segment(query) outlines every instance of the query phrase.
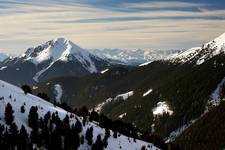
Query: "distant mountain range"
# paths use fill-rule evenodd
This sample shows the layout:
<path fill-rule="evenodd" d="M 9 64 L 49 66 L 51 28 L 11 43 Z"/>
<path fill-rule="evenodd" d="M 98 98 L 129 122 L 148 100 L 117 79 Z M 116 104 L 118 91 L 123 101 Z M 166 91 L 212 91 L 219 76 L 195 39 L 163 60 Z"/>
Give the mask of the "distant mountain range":
<path fill-rule="evenodd" d="M 157 60 L 164 59 L 178 53 L 182 52 L 184 50 L 141 50 L 143 49 L 131 50 L 113 49 L 88 49 L 88 51 L 95 55 L 96 55 L 101 58 L 106 59 L 112 60 L 125 63 L 131 65 L 139 65 L 148 62 L 156 61 Z"/>

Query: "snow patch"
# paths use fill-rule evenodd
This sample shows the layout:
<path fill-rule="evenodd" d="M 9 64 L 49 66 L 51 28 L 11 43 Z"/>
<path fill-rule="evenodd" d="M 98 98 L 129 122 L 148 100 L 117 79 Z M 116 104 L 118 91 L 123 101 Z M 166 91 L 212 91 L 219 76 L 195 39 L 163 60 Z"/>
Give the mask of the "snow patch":
<path fill-rule="evenodd" d="M 133 91 L 129 91 L 129 92 L 122 94 L 117 95 L 115 98 L 116 101 L 118 99 L 121 98 L 124 100 L 126 100 L 130 97 L 133 96 L 134 92 Z"/>
<path fill-rule="evenodd" d="M 104 69 L 106 70 L 102 70 L 101 73 L 102 74 L 103 74 L 108 71 L 110 70 L 108 69 Z"/>
<path fill-rule="evenodd" d="M 3 70 L 7 68 L 7 66 L 4 66 L 0 68 L 0 70 Z"/>
<path fill-rule="evenodd" d="M 39 88 L 37 86 L 33 86 L 32 89 L 35 90 Z"/>
<path fill-rule="evenodd" d="M 165 113 L 171 115 L 173 114 L 173 111 L 171 110 L 170 109 L 166 102 L 158 102 L 157 105 L 157 107 L 153 108 L 152 111 L 154 116 L 163 115 Z"/>
<path fill-rule="evenodd" d="M 151 63 L 153 61 L 150 61 L 139 65 L 139 67 L 144 66 L 145 66 Z"/>
<path fill-rule="evenodd" d="M 97 105 L 94 109 L 96 112 L 101 112 L 102 109 L 104 105 L 105 105 L 113 100 L 112 98 L 108 98 L 107 100 Z"/>
<path fill-rule="evenodd" d="M 57 102 L 61 103 L 61 99 L 63 92 L 62 88 L 60 84 L 56 84 L 55 86 L 54 84 L 54 88 L 55 92 L 54 92 L 56 96 L 55 99 L 56 97 L 56 102 Z"/>
<path fill-rule="evenodd" d="M 126 117 L 127 113 L 122 113 L 124 114 L 122 114 L 117 117 L 121 119 L 125 117 Z"/>
<path fill-rule="evenodd" d="M 143 96 L 144 97 L 150 94 L 150 93 L 154 90 L 150 89 L 144 93 Z"/>
<path fill-rule="evenodd" d="M 133 96 L 134 92 L 132 91 L 128 92 L 125 92 L 127 93 L 117 95 L 115 98 L 109 98 L 107 99 L 103 102 L 97 105 L 94 109 L 95 111 L 100 113 L 103 107 L 109 103 L 113 101 L 119 100 L 123 99 L 121 100 L 126 100 L 131 96 Z"/>

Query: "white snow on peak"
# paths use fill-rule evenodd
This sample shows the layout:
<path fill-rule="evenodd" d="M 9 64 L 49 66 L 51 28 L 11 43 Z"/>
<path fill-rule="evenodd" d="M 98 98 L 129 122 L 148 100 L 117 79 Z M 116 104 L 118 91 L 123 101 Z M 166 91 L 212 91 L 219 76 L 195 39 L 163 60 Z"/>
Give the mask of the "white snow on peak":
<path fill-rule="evenodd" d="M 203 63 L 207 60 L 217 55 L 225 52 L 225 33 L 222 34 L 222 35 L 209 42 L 205 44 L 204 43 L 202 47 L 196 47 L 192 48 L 180 53 L 174 54 L 174 55 L 167 58 L 167 60 L 174 62 L 184 63 L 190 61 L 191 63 L 193 59 L 196 58 L 195 60 L 197 65 L 201 65 Z"/>
<path fill-rule="evenodd" d="M 200 65 L 205 62 L 205 60 L 209 59 L 217 55 L 225 52 L 225 33 L 222 34 L 222 35 L 207 43 L 203 45 L 202 49 L 208 49 L 208 52 L 200 57 L 197 62 L 197 63 L 195 64 Z"/>
<path fill-rule="evenodd" d="M 173 114 L 173 111 L 171 110 L 170 109 L 166 102 L 158 102 L 156 107 L 152 109 L 152 111 L 154 116 L 163 115 L 165 113 L 171 115 Z"/>
<path fill-rule="evenodd" d="M 47 60 L 52 59 L 52 62 L 59 61 L 57 60 L 65 61 L 69 61 L 73 58 L 72 57 L 78 58 L 77 59 L 90 73 L 97 72 L 95 66 L 90 57 L 90 53 L 76 45 L 70 41 L 63 38 L 58 38 L 56 39 L 50 42 L 50 43 L 48 47 L 42 51 L 35 57 L 32 58 L 35 60 L 39 63 Z"/>
<path fill-rule="evenodd" d="M 191 48 L 187 50 L 180 53 L 174 54 L 173 56 L 169 57 L 168 56 L 168 60 L 171 60 L 173 62 L 179 62 L 184 63 L 193 59 L 198 53 L 201 49 L 201 47 L 194 47 L 192 48 Z"/>
<path fill-rule="evenodd" d="M 224 51 L 225 45 L 225 33 L 223 33 L 223 34 L 211 41 L 205 44 L 204 44 L 203 48 L 207 48 L 209 44 L 210 48 L 214 49 L 214 47 L 217 51 L 221 50 L 221 47 Z"/>
<path fill-rule="evenodd" d="M 42 68 L 43 69 L 38 71 L 34 77 L 34 81 L 38 81 L 39 76 L 49 69 L 54 63 L 58 61 L 62 61 L 66 62 L 74 60 L 78 61 L 88 72 L 93 73 L 97 72 L 96 65 L 95 67 L 95 62 L 90 58 L 92 57 L 96 57 L 85 50 L 76 45 L 72 42 L 63 38 L 58 38 L 56 39 L 48 42 L 36 47 L 28 49 L 25 53 L 20 56 L 20 58 L 24 58 L 25 60 L 30 61 L 35 64 L 37 65 L 45 62 L 48 61 L 48 65 Z"/>
<path fill-rule="evenodd" d="M 24 125 L 29 134 L 31 132 L 31 128 L 28 125 L 28 117 L 29 111 L 32 106 L 37 106 L 38 108 L 38 113 L 39 117 L 44 117 L 45 114 L 49 111 L 51 114 L 56 112 L 57 110 L 59 118 L 63 119 L 67 114 L 70 115 L 70 113 L 40 98 L 30 94 L 24 94 L 23 90 L 6 82 L 0 80 L 0 118 L 4 118 L 4 113 L 7 103 L 11 104 L 14 111 L 13 116 L 14 114 L 14 121 L 17 125 L 19 129 L 20 129 L 22 125 Z M 113 138 L 113 131 L 111 131 L 110 135 L 111 135 L 108 140 L 108 144 L 107 148 L 104 149 L 109 150 L 117 150 L 121 148 L 121 149 L 126 150 L 134 150 L 141 149 L 142 146 L 145 146 L 147 150 L 160 150 L 150 143 L 145 142 L 140 140 L 136 140 L 136 142 L 131 138 L 129 138 L 123 135 L 118 136 L 117 138 Z M 105 130 L 104 129 L 99 127 L 96 123 L 87 122 L 85 126 L 83 126 L 83 131 L 82 129 L 81 135 L 85 135 L 87 128 L 93 127 L 93 142 L 96 141 L 98 135 L 101 135 L 102 140 L 105 134 Z M 79 150 L 91 150 L 91 146 L 88 145 L 86 141 L 84 142 L 85 143 L 80 145 Z M 70 118 L 70 123 L 71 125 L 75 123 L 76 123 L 76 119 L 80 120 L 82 123 L 82 118 L 77 117 L 75 114 L 71 114 L 75 116 L 74 118 Z M 24 106 L 25 110 L 24 114 L 20 112 L 20 107 Z M 5 123 L 4 119 L 0 119 L 0 124 L 7 126 Z"/>
<path fill-rule="evenodd" d="M 217 55 L 225 52 L 225 32 L 224 34 L 205 44 L 201 47 L 197 47 L 189 49 L 181 53 L 176 54 L 168 58 L 170 60 L 173 62 L 177 62 L 184 63 L 190 61 L 192 61 L 193 58 L 196 58 L 196 63 L 197 65 L 201 65 L 203 63 L 207 60 Z"/>
<path fill-rule="evenodd" d="M 117 95 L 115 98 L 116 100 L 120 98 L 124 99 L 122 100 L 127 100 L 129 97 L 133 96 L 134 92 L 133 91 L 129 91 L 129 92 L 122 94 Z"/>
<path fill-rule="evenodd" d="M 55 98 L 57 103 L 58 102 L 61 103 L 61 99 L 63 92 L 62 88 L 60 84 L 56 84 L 55 86 L 54 84 L 54 88 L 55 92 L 54 92 L 56 96 Z"/>
<path fill-rule="evenodd" d="M 143 92 L 143 97 L 144 97 L 150 94 L 150 93 L 154 90 L 150 89 L 149 90 L 144 93 Z"/>

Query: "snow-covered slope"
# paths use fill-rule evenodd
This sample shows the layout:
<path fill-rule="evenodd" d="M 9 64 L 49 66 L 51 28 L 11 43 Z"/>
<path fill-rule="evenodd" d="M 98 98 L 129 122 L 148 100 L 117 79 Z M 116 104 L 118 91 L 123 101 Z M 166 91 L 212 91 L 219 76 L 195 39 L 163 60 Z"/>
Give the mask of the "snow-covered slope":
<path fill-rule="evenodd" d="M 189 49 L 181 53 L 176 54 L 168 58 L 170 60 L 173 62 L 181 62 L 179 63 L 191 62 L 195 61 L 197 65 L 200 65 L 211 58 L 215 56 L 225 52 L 225 33 L 223 33 L 223 34 L 211 41 L 202 45 L 202 47 L 197 47 Z"/>
<path fill-rule="evenodd" d="M 202 46 L 202 48 L 204 51 L 204 52 L 200 57 L 197 62 L 198 66 L 199 65 L 203 63 L 207 60 L 217 55 L 225 52 L 225 33 L 222 34 L 222 35 L 207 43 Z"/>
<path fill-rule="evenodd" d="M 168 58 L 173 61 L 175 62 L 179 62 L 184 63 L 188 61 L 191 61 L 198 53 L 201 49 L 201 47 L 196 47 L 189 49 L 183 52 L 172 55 L 174 56 L 168 57 Z"/>
<path fill-rule="evenodd" d="M 27 117 L 31 106 L 36 106 L 38 107 L 38 111 L 39 117 L 43 117 L 49 110 L 52 113 L 57 111 L 60 118 L 62 119 L 69 113 L 62 109 L 33 95 L 29 94 L 24 94 L 24 93 L 21 89 L 17 87 L 0 80 L 0 98 L 1 96 L 0 105 L 0 124 L 2 124 L 6 125 L 4 119 L 3 120 L 4 116 L 5 107 L 9 102 L 12 106 L 14 111 L 15 121 L 14 119 L 15 123 L 16 123 L 20 129 L 21 124 L 25 126 L 29 133 L 31 132 L 31 128 L 27 125 L 28 119 Z M 108 140 L 108 145 L 106 149 L 111 150 L 116 150 L 120 149 L 127 150 L 140 150 L 142 146 L 145 146 L 147 150 L 148 149 L 156 150 L 157 148 L 152 145 L 152 144 L 144 142 L 144 141 L 137 140 L 135 143 L 132 139 L 133 138 L 128 139 L 128 137 L 122 135 L 115 138 L 114 139 L 111 135 Z M 87 128 L 92 126 L 94 130 L 93 131 L 93 141 L 95 141 L 98 134 L 100 134 L 103 138 L 105 132 L 104 130 L 94 123 L 93 123 L 88 122 L 83 128 L 83 130 L 81 134 L 85 134 Z M 79 149 L 83 150 L 87 150 L 91 149 L 91 147 L 87 145 L 86 141 L 84 144 L 79 147 Z M 76 116 L 75 118 L 70 118 L 70 124 L 76 123 L 76 119 L 82 120 L 82 119 Z M 25 107 L 25 113 L 20 113 L 20 109 L 21 105 Z"/>

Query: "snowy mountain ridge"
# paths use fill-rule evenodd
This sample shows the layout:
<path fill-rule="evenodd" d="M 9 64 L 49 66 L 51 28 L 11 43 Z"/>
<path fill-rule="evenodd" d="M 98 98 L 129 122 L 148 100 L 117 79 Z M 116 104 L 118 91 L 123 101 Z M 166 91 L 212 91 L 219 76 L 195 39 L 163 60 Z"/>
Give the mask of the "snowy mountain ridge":
<path fill-rule="evenodd" d="M 85 50 L 76 45 L 70 41 L 63 38 L 57 38 L 57 39 L 50 41 L 37 47 L 28 49 L 21 57 L 31 61 L 35 63 L 35 64 L 39 64 L 49 60 L 51 60 L 51 64 L 55 63 L 57 61 L 63 61 L 68 62 L 66 61 L 71 61 L 75 58 L 91 73 L 97 72 L 97 70 L 93 62 L 90 57 L 91 54 Z"/>
<path fill-rule="evenodd" d="M 173 62 L 177 62 L 181 63 L 190 62 L 196 61 L 196 64 L 199 65 L 200 65 L 211 58 L 215 56 L 225 52 L 225 33 L 223 33 L 223 34 L 211 41 L 202 45 L 202 47 L 196 47 L 192 48 L 180 53 L 179 53 L 167 58 L 169 59 L 166 60 L 169 60 Z"/>
<path fill-rule="evenodd" d="M 10 103 L 12 105 L 14 112 L 15 119 L 14 121 L 20 129 L 21 125 L 25 126 L 26 130 L 30 133 L 32 129 L 28 126 L 28 120 L 27 115 L 28 117 L 29 109 L 33 106 L 37 106 L 38 110 L 38 114 L 40 117 L 44 117 L 44 115 L 48 112 L 53 113 L 57 112 L 60 119 L 62 119 L 67 115 L 68 115 L 72 114 L 40 98 L 30 94 L 25 94 L 23 90 L 17 87 L 6 82 L 0 80 L 0 98 L 1 96 L 0 105 L 0 119 L 1 117 L 0 124 L 7 126 L 4 120 L 4 113 L 7 103 Z M 136 142 L 130 138 L 127 137 L 123 135 L 121 135 L 114 139 L 111 135 L 108 140 L 108 145 L 106 149 L 111 150 L 123 149 L 124 150 L 134 150 L 141 149 L 143 145 L 146 149 L 151 150 L 155 150 L 159 149 L 157 148 L 150 143 L 144 142 L 145 141 L 136 140 Z M 85 126 L 83 126 L 83 131 L 82 129 L 81 135 L 85 135 L 87 129 L 91 127 L 93 127 L 93 141 L 96 141 L 98 135 L 104 136 L 105 131 L 101 128 L 95 123 L 87 122 Z M 79 149 L 82 150 L 87 150 L 91 149 L 91 145 L 90 147 L 85 141 L 85 143 L 80 145 Z M 80 118 L 75 115 L 75 117 L 69 119 L 71 125 L 75 123 L 76 123 L 77 119 L 81 121 L 82 121 L 82 118 Z M 25 112 L 21 114 L 20 108 L 21 110 L 21 106 L 25 106 Z M 110 131 L 112 136 L 113 131 Z"/>

